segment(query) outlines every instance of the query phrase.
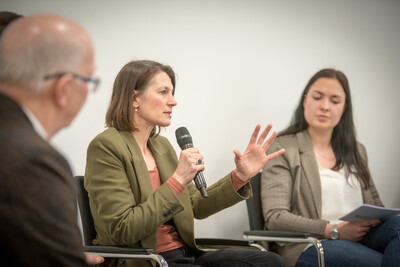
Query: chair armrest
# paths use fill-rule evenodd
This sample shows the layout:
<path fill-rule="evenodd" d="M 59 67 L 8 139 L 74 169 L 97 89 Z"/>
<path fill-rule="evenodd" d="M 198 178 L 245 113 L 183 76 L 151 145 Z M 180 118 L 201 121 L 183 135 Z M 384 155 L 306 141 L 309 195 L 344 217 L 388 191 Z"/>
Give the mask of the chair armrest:
<path fill-rule="evenodd" d="M 253 240 L 243 239 L 234 239 L 212 238 L 196 238 L 196 244 L 204 250 L 211 250 L 230 247 L 238 247 L 243 248 L 254 249 L 258 250 L 265 251 L 265 248 L 258 244 Z"/>
<path fill-rule="evenodd" d="M 197 245 L 204 246 L 210 245 L 227 246 L 251 246 L 254 242 L 253 240 L 233 239 L 212 238 L 211 238 L 196 238 L 195 240 Z"/>
<path fill-rule="evenodd" d="M 133 259 L 139 259 L 152 260 L 158 263 L 158 266 L 167 267 L 168 265 L 164 258 L 158 254 L 154 254 L 154 249 L 142 248 L 130 248 L 126 247 L 108 246 L 84 246 L 85 253 L 90 254 L 95 254 L 102 257 L 107 258 Z"/>
<path fill-rule="evenodd" d="M 324 253 L 323 249 L 322 244 L 317 238 L 312 237 L 310 233 L 288 232 L 263 230 L 265 231 L 256 230 L 251 231 L 244 231 L 244 238 L 247 239 L 259 241 L 285 242 L 306 243 L 312 243 L 317 250 L 318 258 L 318 262 L 320 267 L 325 267 L 324 257 Z"/>
<path fill-rule="evenodd" d="M 126 247 L 108 246 L 85 246 L 84 248 L 85 252 L 90 253 L 101 253 L 122 254 L 134 254 L 149 255 L 155 252 L 153 249 L 141 248 L 130 248 Z"/>
<path fill-rule="evenodd" d="M 303 238 L 305 239 L 311 236 L 311 234 L 309 233 L 292 232 L 284 231 L 279 231 L 261 230 L 253 230 L 249 231 L 244 231 L 244 235 L 250 236 L 249 235 L 253 236 L 268 237 L 273 237 L 292 238 Z"/>

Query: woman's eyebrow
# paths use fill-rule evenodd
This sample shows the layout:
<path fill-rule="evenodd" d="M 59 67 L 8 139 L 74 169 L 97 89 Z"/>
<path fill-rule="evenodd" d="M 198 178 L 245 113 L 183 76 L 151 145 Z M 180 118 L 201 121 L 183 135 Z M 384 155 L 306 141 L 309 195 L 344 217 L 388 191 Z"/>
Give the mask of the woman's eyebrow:
<path fill-rule="evenodd" d="M 338 98 L 342 99 L 343 97 L 340 95 L 332 95 L 331 98 Z"/>
<path fill-rule="evenodd" d="M 318 90 L 315 90 L 310 93 L 317 93 L 323 95 L 323 93 L 322 92 Z"/>

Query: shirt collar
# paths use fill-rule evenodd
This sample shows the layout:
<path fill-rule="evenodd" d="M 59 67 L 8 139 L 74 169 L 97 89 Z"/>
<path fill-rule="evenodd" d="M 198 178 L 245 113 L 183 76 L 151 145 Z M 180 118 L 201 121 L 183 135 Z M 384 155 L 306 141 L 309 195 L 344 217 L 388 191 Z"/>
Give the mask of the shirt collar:
<path fill-rule="evenodd" d="M 38 119 L 28 108 L 24 107 L 22 107 L 23 110 L 27 116 L 31 123 L 36 133 L 40 136 L 45 140 L 48 141 L 48 136 L 43 126 Z"/>

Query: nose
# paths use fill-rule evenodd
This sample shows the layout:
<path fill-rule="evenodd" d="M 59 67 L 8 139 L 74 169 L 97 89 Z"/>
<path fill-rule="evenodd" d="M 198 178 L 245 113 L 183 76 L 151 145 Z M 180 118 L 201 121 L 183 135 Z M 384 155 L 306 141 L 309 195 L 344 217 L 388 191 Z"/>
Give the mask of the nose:
<path fill-rule="evenodd" d="M 330 100 L 326 98 L 321 101 L 321 107 L 320 105 L 321 110 L 329 110 L 330 105 L 329 101 Z"/>
<path fill-rule="evenodd" d="M 172 95 L 171 94 L 168 104 L 171 106 L 176 106 L 177 104 L 177 102 L 174 96 Z"/>

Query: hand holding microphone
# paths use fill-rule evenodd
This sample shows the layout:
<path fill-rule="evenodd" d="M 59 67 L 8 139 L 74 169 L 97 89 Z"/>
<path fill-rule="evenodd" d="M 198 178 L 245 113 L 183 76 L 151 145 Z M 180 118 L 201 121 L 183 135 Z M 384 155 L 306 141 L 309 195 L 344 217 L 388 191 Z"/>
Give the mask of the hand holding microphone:
<path fill-rule="evenodd" d="M 193 148 L 193 144 L 192 139 L 188 131 L 185 127 L 180 127 L 175 132 L 178 144 L 182 150 L 180 159 L 177 170 L 180 169 L 181 164 L 187 164 L 183 168 L 189 177 L 194 177 L 190 175 L 193 170 L 197 171 L 194 178 L 194 181 L 198 190 L 199 190 L 204 198 L 208 197 L 206 190 L 207 185 L 206 184 L 202 171 L 204 168 L 202 158 L 202 156 L 198 153 L 198 149 Z"/>

